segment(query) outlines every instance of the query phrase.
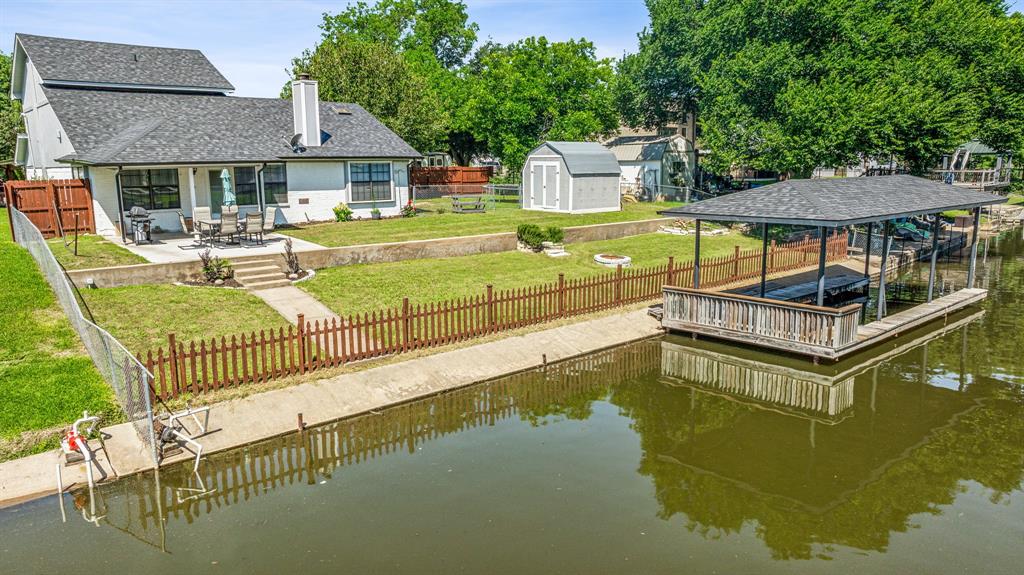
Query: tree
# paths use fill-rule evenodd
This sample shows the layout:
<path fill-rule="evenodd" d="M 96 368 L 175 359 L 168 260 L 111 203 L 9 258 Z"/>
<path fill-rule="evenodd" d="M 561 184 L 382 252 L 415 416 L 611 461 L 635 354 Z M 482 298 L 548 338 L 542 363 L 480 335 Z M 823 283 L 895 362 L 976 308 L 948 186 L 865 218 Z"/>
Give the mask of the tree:
<path fill-rule="evenodd" d="M 461 65 L 470 52 L 476 40 L 477 24 L 468 22 L 467 6 L 461 2 L 449 0 L 381 0 L 372 6 L 360 1 L 336 15 L 325 14 L 321 26 L 326 40 L 344 36 L 352 36 L 389 47 L 396 52 L 429 55 L 445 68 L 451 70 Z"/>
<path fill-rule="evenodd" d="M 357 103 L 380 120 L 417 150 L 426 151 L 434 150 L 446 138 L 446 125 L 440 100 L 425 78 L 418 74 L 406 60 L 386 46 L 345 36 L 337 36 L 323 39 L 315 50 L 293 60 L 292 72 L 293 78 L 304 71 L 319 81 L 319 95 L 323 100 Z M 290 96 L 290 84 L 282 92 L 282 97 Z"/>
<path fill-rule="evenodd" d="M 514 174 L 520 169 L 528 152 L 543 140 L 587 140 L 609 134 L 619 125 L 611 84 L 613 69 L 609 60 L 596 58 L 593 44 L 585 40 L 572 40 L 565 42 L 549 42 L 545 37 L 531 38 L 501 47 L 491 44 L 471 63 L 472 71 L 464 75 L 466 95 L 460 121 L 478 142 L 486 142 L 487 150 L 500 158 Z"/>
<path fill-rule="evenodd" d="M 896 157 L 918 172 L 929 168 L 942 155 L 974 136 L 998 149 L 1015 149 L 1024 141 L 1024 61 L 1020 15 L 1007 16 L 1002 2 L 991 0 L 783 0 L 776 2 L 677 0 L 648 0 L 652 26 L 640 34 L 640 51 L 622 59 L 616 89 L 616 103 L 629 124 L 650 126 L 680 119 L 685 112 L 697 112 L 702 147 L 712 152 L 708 164 L 720 170 L 739 164 L 805 176 L 818 165 L 847 165 L 864 156 Z"/>
<path fill-rule="evenodd" d="M 9 98 L 12 66 L 12 58 L 4 53 L 0 53 L 0 160 L 8 160 L 14 158 L 17 138 L 17 134 L 22 131 L 22 124 L 20 103 Z"/>

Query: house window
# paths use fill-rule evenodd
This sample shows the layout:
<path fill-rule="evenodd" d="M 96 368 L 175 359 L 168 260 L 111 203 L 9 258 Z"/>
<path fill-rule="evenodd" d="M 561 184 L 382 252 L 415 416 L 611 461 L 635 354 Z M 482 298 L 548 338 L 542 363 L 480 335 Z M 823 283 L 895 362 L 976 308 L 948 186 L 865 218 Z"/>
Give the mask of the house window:
<path fill-rule="evenodd" d="M 235 167 L 234 170 L 236 204 L 242 206 L 258 205 L 258 190 L 255 167 Z"/>
<path fill-rule="evenodd" d="M 173 209 L 181 209 L 181 203 L 179 191 L 178 171 L 174 169 L 156 169 L 154 170 L 124 170 L 120 174 L 123 207 L 126 211 L 136 206 L 150 210 Z"/>
<path fill-rule="evenodd" d="M 389 163 L 351 163 L 350 172 L 352 191 L 352 203 L 383 201 L 388 201 L 392 200 L 391 187 L 391 172 Z"/>
<path fill-rule="evenodd" d="M 263 170 L 264 200 L 266 204 L 283 204 L 287 203 L 287 174 L 286 165 L 282 163 L 280 164 L 267 164 Z"/>

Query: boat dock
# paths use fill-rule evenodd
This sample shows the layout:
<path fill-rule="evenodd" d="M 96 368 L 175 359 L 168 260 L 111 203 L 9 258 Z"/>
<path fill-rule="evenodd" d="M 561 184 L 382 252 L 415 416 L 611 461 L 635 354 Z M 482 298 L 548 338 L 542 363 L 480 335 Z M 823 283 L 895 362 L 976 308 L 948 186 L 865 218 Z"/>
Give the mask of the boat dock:
<path fill-rule="evenodd" d="M 672 287 L 665 287 L 662 324 L 665 328 L 810 356 L 835 360 L 898 336 L 910 330 L 946 316 L 983 300 L 987 295 L 987 290 L 974 288 L 962 289 L 951 294 L 891 315 L 865 325 L 859 325 L 860 304 L 831 308 L 739 295 Z"/>
<path fill-rule="evenodd" d="M 799 302 L 805 302 L 814 301 L 818 291 L 817 272 L 813 270 L 790 275 L 767 281 L 765 285 L 765 298 L 784 301 Z M 870 281 L 869 277 L 842 264 L 838 264 L 827 267 L 824 291 L 826 297 L 832 297 L 848 291 L 861 289 L 868 285 Z M 757 283 L 726 291 L 731 293 L 749 296 L 758 296 L 761 286 Z"/>

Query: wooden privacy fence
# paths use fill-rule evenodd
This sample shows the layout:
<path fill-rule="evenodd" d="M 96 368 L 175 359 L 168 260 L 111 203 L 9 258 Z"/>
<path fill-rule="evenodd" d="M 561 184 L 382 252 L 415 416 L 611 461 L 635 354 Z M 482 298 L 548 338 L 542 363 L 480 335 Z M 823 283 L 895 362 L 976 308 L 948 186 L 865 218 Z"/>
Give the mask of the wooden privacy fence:
<path fill-rule="evenodd" d="M 95 233 L 94 216 L 91 189 L 87 180 L 77 179 L 64 179 L 60 180 L 19 180 L 4 182 L 5 198 L 8 206 L 13 206 L 26 215 L 46 238 L 74 232 L 87 233 Z"/>
<path fill-rule="evenodd" d="M 567 279 L 560 273 L 556 282 L 515 289 L 496 290 L 490 285 L 482 294 L 437 303 L 413 304 L 406 297 L 400 306 L 323 322 L 309 322 L 300 314 L 297 326 L 197 341 L 177 342 L 174 333 L 168 335 L 168 346 L 139 358 L 155 377 L 156 394 L 165 399 L 188 393 L 197 394 L 290 376 L 376 357 L 435 347 L 536 324 L 660 298 L 663 285 L 692 286 L 692 261 L 680 266 L 670 257 L 665 265 L 617 270 L 587 278 Z M 701 262 L 702 288 L 728 284 L 759 275 L 760 250 L 738 250 L 731 256 L 707 259 Z M 769 248 L 769 274 L 817 263 L 818 241 L 806 239 Z M 846 232 L 828 239 L 828 260 L 846 258 Z M 756 273 L 751 271 L 752 261 L 758 261 Z"/>
<path fill-rule="evenodd" d="M 454 185 L 478 185 L 487 184 L 493 172 L 492 167 L 478 167 L 448 166 L 446 167 L 412 167 L 410 173 L 410 183 L 415 186 Z"/>

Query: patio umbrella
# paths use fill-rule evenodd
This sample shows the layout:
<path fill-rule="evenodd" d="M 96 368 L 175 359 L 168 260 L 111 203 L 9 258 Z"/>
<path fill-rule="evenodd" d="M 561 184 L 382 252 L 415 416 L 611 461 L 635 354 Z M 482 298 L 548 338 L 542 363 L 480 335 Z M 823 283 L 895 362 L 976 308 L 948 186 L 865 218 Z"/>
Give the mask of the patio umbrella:
<path fill-rule="evenodd" d="M 236 202 L 236 197 L 231 184 L 231 175 L 229 169 L 223 169 L 220 175 L 222 181 L 223 197 L 223 201 L 224 205 L 234 205 Z"/>

